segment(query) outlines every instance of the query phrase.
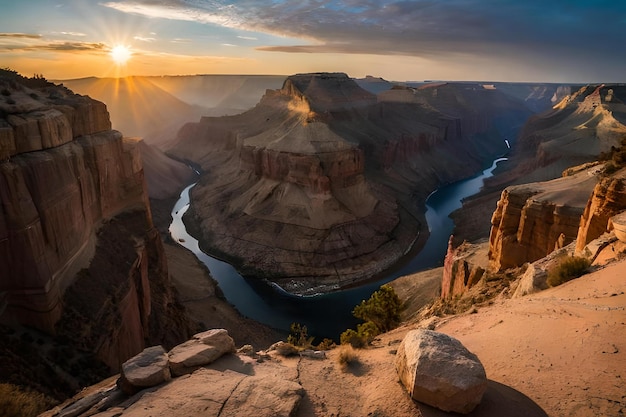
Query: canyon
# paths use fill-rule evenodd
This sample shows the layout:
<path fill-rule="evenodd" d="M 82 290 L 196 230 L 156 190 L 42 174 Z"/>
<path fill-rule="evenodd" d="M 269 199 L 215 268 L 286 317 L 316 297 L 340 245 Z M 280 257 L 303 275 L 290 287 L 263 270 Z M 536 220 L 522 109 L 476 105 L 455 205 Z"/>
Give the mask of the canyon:
<path fill-rule="evenodd" d="M 565 91 L 558 87 L 518 88 L 470 83 L 451 83 L 382 89 L 380 80 L 367 80 L 382 91 L 372 94 L 343 74 L 304 74 L 288 77 L 280 90 L 269 89 L 254 108 L 238 115 L 204 118 L 184 126 L 178 135 L 151 147 L 149 140 L 129 139 L 113 129 L 105 105 L 39 79 L 27 79 L 10 73 L 0 81 L 0 160 L 2 208 L 0 220 L 0 312 L 4 341 L 0 351 L 7 359 L 6 378 L 41 378 L 38 388 L 57 380 L 57 397 L 116 372 L 125 360 L 151 345 L 176 346 L 197 331 L 226 326 L 239 346 L 252 342 L 258 349 L 248 347 L 188 376 L 122 400 L 123 409 L 104 411 L 111 395 L 118 396 L 113 378 L 80 393 L 69 409 L 56 408 L 46 415 L 63 415 L 90 404 L 105 413 L 141 415 L 144 406 L 195 407 L 195 400 L 181 405 L 180 397 L 213 395 L 210 387 L 242 384 L 222 401 L 268 409 L 266 404 L 254 401 L 267 387 L 262 378 L 271 378 L 298 396 L 296 416 L 356 413 L 360 415 L 434 415 L 434 410 L 411 400 L 396 382 L 392 354 L 404 335 L 415 327 L 433 328 L 458 337 L 484 362 L 489 381 L 485 399 L 474 415 L 614 415 L 624 401 L 612 386 L 624 368 L 624 350 L 615 339 L 623 319 L 623 253 L 626 248 L 625 191 L 626 171 L 621 165 L 623 138 L 621 88 L 609 85 L 580 88 L 547 113 L 532 117 L 517 142 L 510 136 L 530 113 L 529 108 L 553 100 Z M 359 280 L 359 269 L 380 270 L 388 260 L 348 266 L 357 251 L 392 258 L 428 233 L 421 208 L 430 191 L 480 169 L 485 160 L 505 151 L 504 138 L 512 143 L 512 167 L 491 180 L 487 193 L 509 184 L 489 210 L 491 233 L 459 247 L 451 237 L 444 267 L 392 282 L 406 307 L 402 328 L 380 336 L 368 349 L 358 352 L 360 366 L 346 370 L 337 365 L 339 350 L 328 351 L 329 361 L 304 357 L 288 358 L 259 350 L 281 336 L 232 312 L 207 273 L 189 253 L 161 234 L 166 233 L 173 196 L 196 175 L 180 161 L 193 162 L 201 173 L 186 222 L 207 251 L 229 259 L 252 276 L 261 276 L 295 293 L 332 290 Z M 576 254 L 590 259 L 594 273 L 546 292 L 546 273 L 564 257 Z M 593 330 L 571 359 L 558 356 L 592 326 Z M 6 329 L 17 322 L 51 333 L 50 338 L 30 329 L 16 335 Z M 320 257 L 300 256 L 297 268 L 287 254 L 296 250 Z M 27 362 L 58 363 L 56 374 Z M 313 277 L 330 264 L 335 272 L 317 281 Z M 558 146 L 551 142 L 556 124 L 564 134 Z M 31 355 L 40 341 L 48 356 Z M 565 387 L 565 380 L 583 380 L 581 387 Z M 586 362 L 579 375 L 572 375 L 576 361 Z M 347 271 L 345 281 L 336 278 L 337 271 Z M 524 183 L 523 178 L 540 178 L 540 182 Z M 569 395 L 564 402 L 559 386 Z M 38 343 L 27 342 L 33 333 Z"/>
<path fill-rule="evenodd" d="M 420 245 L 428 232 L 423 216 L 423 205 L 427 196 L 440 185 L 454 181 L 476 172 L 486 160 L 506 150 L 505 138 L 531 114 L 521 101 L 477 84 L 445 84 L 418 88 L 398 87 L 373 95 L 343 74 L 320 73 L 289 76 L 280 90 L 268 90 L 256 107 L 239 115 L 217 118 L 206 117 L 181 129 L 175 143 L 167 152 L 179 159 L 195 162 L 204 172 L 191 194 L 192 205 L 183 218 L 203 249 L 236 265 L 244 276 L 269 280 L 290 293 L 304 295 L 332 291 L 361 282 L 390 267 L 415 244 Z"/>

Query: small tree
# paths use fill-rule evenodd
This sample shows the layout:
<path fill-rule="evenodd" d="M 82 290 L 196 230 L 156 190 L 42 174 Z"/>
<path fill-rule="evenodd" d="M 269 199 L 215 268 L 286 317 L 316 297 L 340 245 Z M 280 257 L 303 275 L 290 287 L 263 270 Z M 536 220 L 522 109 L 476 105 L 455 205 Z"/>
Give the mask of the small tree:
<path fill-rule="evenodd" d="M 340 339 L 341 344 L 349 344 L 356 348 L 361 348 L 371 343 L 375 337 L 381 333 L 391 330 L 399 325 L 400 321 L 401 302 L 398 296 L 390 285 L 383 285 L 379 290 L 374 292 L 368 300 L 363 300 L 353 311 L 353 315 L 358 318 L 364 320 L 364 323 L 357 325 L 357 329 L 348 329 L 341 334 Z"/>
<path fill-rule="evenodd" d="M 308 332 L 306 325 L 302 325 L 299 323 L 292 323 L 290 327 L 290 333 L 286 342 L 298 347 L 307 348 L 311 347 L 314 337 L 309 337 Z"/>
<path fill-rule="evenodd" d="M 379 333 L 391 330 L 399 325 L 400 321 L 401 302 L 394 290 L 390 285 L 384 284 L 379 290 L 374 292 L 368 301 L 364 300 L 353 310 L 353 315 L 367 322 L 370 321 L 379 329 Z"/>

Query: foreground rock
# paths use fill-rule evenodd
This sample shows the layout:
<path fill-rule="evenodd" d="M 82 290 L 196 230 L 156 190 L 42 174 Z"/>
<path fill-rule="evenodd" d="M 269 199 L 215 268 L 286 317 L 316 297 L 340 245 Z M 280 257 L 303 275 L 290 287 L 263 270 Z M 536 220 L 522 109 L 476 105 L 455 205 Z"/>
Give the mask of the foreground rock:
<path fill-rule="evenodd" d="M 168 354 L 170 367 L 171 371 L 174 376 L 179 376 L 193 372 L 201 366 L 211 363 L 226 353 L 235 352 L 235 347 L 233 339 L 229 336 L 227 331 L 223 329 L 215 329 L 194 335 L 192 339 L 173 348 Z"/>
<path fill-rule="evenodd" d="M 408 333 L 400 345 L 396 354 L 395 365 L 401 381 L 413 399 L 433 406 L 445 411 L 449 411 L 467 414 L 473 410 L 481 401 L 487 386 L 487 380 L 484 368 L 476 356 L 470 352 L 457 340 L 444 334 L 428 330 L 416 330 Z"/>
<path fill-rule="evenodd" d="M 145 349 L 139 354 L 125 362 L 122 366 L 122 372 L 118 384 L 123 391 L 129 394 L 133 394 L 137 391 L 143 388 L 153 387 L 171 379 L 171 377 L 167 355 L 162 346 L 155 346 Z"/>
<path fill-rule="evenodd" d="M 258 363 L 253 357 L 259 357 L 254 353 L 234 355 L 234 342 L 225 329 L 213 329 L 196 335 L 190 340 L 174 348 L 168 353 L 160 346 L 148 348 L 123 364 L 121 374 L 116 385 L 108 381 L 87 389 L 75 398 L 48 412 L 43 416 L 86 416 L 90 415 L 113 416 L 137 416 L 156 415 L 179 416 L 201 415 L 206 416 L 261 416 L 283 417 L 293 416 L 304 394 L 303 388 L 297 381 L 297 374 L 265 354 L 263 361 Z"/>

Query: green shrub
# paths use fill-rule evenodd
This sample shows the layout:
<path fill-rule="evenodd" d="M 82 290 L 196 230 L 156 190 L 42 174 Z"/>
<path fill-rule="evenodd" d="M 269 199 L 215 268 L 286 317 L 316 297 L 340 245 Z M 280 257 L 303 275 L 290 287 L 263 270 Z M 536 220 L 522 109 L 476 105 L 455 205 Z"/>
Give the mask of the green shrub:
<path fill-rule="evenodd" d="M 401 302 L 394 290 L 390 285 L 384 284 L 379 290 L 374 292 L 368 301 L 363 300 L 353 311 L 354 316 L 365 321 L 370 321 L 376 325 L 380 332 L 386 332 L 398 326 L 400 322 Z"/>
<path fill-rule="evenodd" d="M 559 285 L 572 279 L 577 278 L 584 274 L 590 265 L 590 261 L 586 258 L 582 257 L 566 257 L 555 266 L 549 269 L 548 274 L 547 282 L 549 286 L 554 287 Z"/>
<path fill-rule="evenodd" d="M 349 345 L 355 348 L 362 348 L 366 346 L 366 341 L 364 337 L 360 335 L 353 329 L 348 329 L 340 335 L 340 343 L 343 345 Z"/>
<path fill-rule="evenodd" d="M 335 342 L 331 339 L 325 338 L 317 345 L 316 349 L 321 351 L 330 350 L 336 347 L 336 346 Z"/>
<path fill-rule="evenodd" d="M 292 323 L 290 327 L 290 333 L 287 339 L 287 343 L 289 343 L 294 346 L 304 348 L 308 348 L 312 347 L 312 343 L 315 337 L 309 337 L 307 327 L 302 325 L 299 323 Z"/>
<path fill-rule="evenodd" d="M 364 300 L 352 310 L 354 316 L 364 321 L 364 323 L 357 325 L 357 330 L 349 329 L 343 332 L 340 337 L 341 344 L 349 344 L 355 348 L 361 348 L 366 346 L 372 342 L 375 337 L 381 333 L 389 331 L 398 326 L 400 322 L 401 302 L 394 290 L 390 285 L 383 285 L 379 290 L 374 292 L 368 300 Z"/>

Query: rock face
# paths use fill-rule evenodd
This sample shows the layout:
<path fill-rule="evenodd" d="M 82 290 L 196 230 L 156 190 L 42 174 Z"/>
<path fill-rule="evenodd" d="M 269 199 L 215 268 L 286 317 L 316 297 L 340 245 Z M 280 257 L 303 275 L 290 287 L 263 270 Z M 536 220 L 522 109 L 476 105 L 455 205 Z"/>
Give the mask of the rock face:
<path fill-rule="evenodd" d="M 169 343 L 187 335 L 185 321 L 174 300 L 160 236 L 152 224 L 139 151 L 134 140 L 123 139 L 121 133 L 112 130 L 107 111 L 103 104 L 42 80 L 24 78 L 3 69 L 0 75 L 0 242 L 0 292 L 6 292 L 7 306 L 4 314 L 23 324 L 65 336 L 74 346 L 93 353 L 113 369 L 138 352 L 153 338 Z"/>
<path fill-rule="evenodd" d="M 598 167 L 593 167 L 573 175 L 546 182 L 507 187 L 502 193 L 501 197 L 493 214 L 489 253 L 490 265 L 495 271 L 520 266 L 526 262 L 532 262 L 545 256 L 555 250 L 567 245 L 576 239 L 580 220 L 590 195 L 597 181 Z"/>
<path fill-rule="evenodd" d="M 576 253 L 581 253 L 587 244 L 609 230 L 609 221 L 611 217 L 616 215 L 626 208 L 626 170 L 624 169 L 608 177 L 604 178 L 596 185 L 580 220 L 580 227 L 577 238 L 576 249 Z"/>
<path fill-rule="evenodd" d="M 467 100 L 491 103 L 464 86 L 442 86 L 422 92 L 410 103 L 378 97 L 362 89 L 344 74 L 301 74 L 287 78 L 281 90 L 269 90 L 255 108 L 241 115 L 218 118 L 204 118 L 198 123 L 186 125 L 179 133 L 178 143 L 168 151 L 182 159 L 191 160 L 201 165 L 205 173 L 191 194 L 192 204 L 185 216 L 185 222 L 207 251 L 229 260 L 246 276 L 271 280 L 289 292 L 303 294 L 331 291 L 368 278 L 390 266 L 409 250 L 418 237 L 427 233 L 420 207 L 427 195 L 439 185 L 468 175 L 479 168 L 483 160 L 503 150 L 502 134 L 493 134 L 497 129 L 495 108 L 500 107 L 499 116 L 509 119 L 526 117 L 529 113 L 519 103 L 507 101 L 493 92 L 500 100 L 487 105 L 486 115 L 471 111 Z M 444 170 L 439 162 L 444 158 L 449 161 Z"/>
<path fill-rule="evenodd" d="M 445 411 L 467 414 L 476 408 L 481 401 L 487 386 L 487 380 L 484 368 L 477 357 L 466 349 L 458 340 L 444 334 L 429 330 L 415 330 L 408 333 L 400 345 L 396 354 L 395 365 L 400 379 L 413 399 L 430 405 Z"/>
<path fill-rule="evenodd" d="M 475 244 L 470 244 L 465 242 L 457 248 L 453 248 L 453 235 L 449 240 L 448 249 L 444 261 L 441 292 L 441 299 L 450 298 L 458 294 L 464 293 L 477 283 L 484 275 L 487 267 L 486 263 L 487 243 Z"/>

